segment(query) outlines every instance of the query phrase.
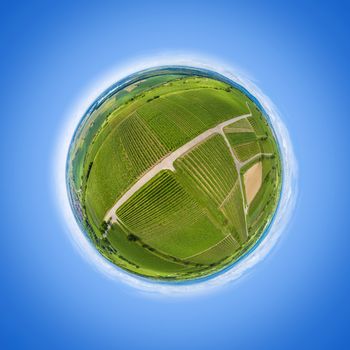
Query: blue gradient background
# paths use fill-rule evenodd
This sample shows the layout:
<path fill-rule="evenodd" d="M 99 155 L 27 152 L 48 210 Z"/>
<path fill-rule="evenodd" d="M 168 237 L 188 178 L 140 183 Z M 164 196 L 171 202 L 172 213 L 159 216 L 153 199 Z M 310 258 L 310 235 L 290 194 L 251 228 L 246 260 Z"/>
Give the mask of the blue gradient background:
<path fill-rule="evenodd" d="M 349 246 L 350 242 L 349 217 L 349 107 L 349 6 L 340 1 L 302 2 L 211 2 L 86 2 L 2 1 L 0 5 L 1 115 L 1 170 L 0 174 L 2 232 L 0 296 L 0 349 L 79 349 L 312 349 L 349 348 Z M 290 132 L 299 164 L 300 191 L 294 216 L 288 229 L 271 254 L 250 273 L 238 282 L 206 295 L 180 299 L 144 295 L 122 284 L 108 280 L 79 255 L 68 238 L 52 190 L 52 156 L 65 114 L 84 88 L 106 70 L 144 55 L 158 54 L 165 50 L 177 50 L 202 53 L 241 67 L 252 75 L 260 87 L 277 105 Z"/>

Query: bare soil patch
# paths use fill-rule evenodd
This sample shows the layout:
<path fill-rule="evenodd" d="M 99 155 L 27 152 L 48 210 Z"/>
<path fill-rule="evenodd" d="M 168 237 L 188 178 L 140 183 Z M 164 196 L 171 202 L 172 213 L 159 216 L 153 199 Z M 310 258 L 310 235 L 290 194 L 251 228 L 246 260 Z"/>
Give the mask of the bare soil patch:
<path fill-rule="evenodd" d="M 260 162 L 256 163 L 244 173 L 244 181 L 246 196 L 247 204 L 249 205 L 252 201 L 258 192 L 261 186 L 262 182 L 262 164 L 263 163 Z"/>

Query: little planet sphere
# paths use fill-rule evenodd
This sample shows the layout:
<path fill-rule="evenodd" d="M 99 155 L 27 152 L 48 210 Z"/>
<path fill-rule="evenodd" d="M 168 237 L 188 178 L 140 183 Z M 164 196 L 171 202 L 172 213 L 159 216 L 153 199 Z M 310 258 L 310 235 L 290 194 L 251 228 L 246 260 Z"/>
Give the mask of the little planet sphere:
<path fill-rule="evenodd" d="M 147 278 L 162 281 L 188 281 L 212 276 L 228 268 L 250 252 L 262 241 L 275 214 L 281 193 L 282 181 L 282 162 L 278 142 L 268 116 L 255 97 L 237 83 L 213 71 L 200 68 L 177 66 L 162 66 L 135 73 L 116 83 L 99 96 L 82 117 L 70 145 L 67 161 L 66 179 L 71 207 L 82 230 L 100 253 L 113 264 L 126 272 Z"/>

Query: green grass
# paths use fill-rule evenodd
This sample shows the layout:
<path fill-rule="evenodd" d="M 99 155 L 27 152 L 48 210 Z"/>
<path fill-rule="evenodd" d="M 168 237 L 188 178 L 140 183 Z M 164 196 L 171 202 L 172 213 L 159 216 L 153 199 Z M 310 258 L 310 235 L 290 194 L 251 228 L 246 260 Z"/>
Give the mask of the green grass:
<path fill-rule="evenodd" d="M 278 176 L 278 172 L 276 166 L 276 160 L 272 159 L 265 159 L 265 157 L 262 161 L 263 171 L 263 181 L 262 186 L 250 205 L 248 213 L 248 221 L 251 226 L 261 214 L 266 213 L 270 214 L 272 212 L 268 209 L 270 202 L 275 204 L 275 201 L 271 201 L 276 192 L 276 187 L 279 186 Z"/>
<path fill-rule="evenodd" d="M 166 75 L 151 77 L 145 80 L 139 81 L 133 84 L 132 85 L 132 89 L 128 91 L 128 88 L 123 89 L 113 96 L 113 98 L 115 101 L 115 106 L 120 106 L 124 104 L 131 99 L 135 99 L 139 94 L 145 93 L 145 91 L 156 88 L 156 87 L 167 83 L 171 81 L 180 79 L 185 76 L 179 75 L 174 75 L 168 74 L 170 75 Z"/>
<path fill-rule="evenodd" d="M 256 133 L 256 134 L 260 135 L 264 134 L 267 130 L 265 122 L 260 112 L 256 112 L 255 108 L 254 110 L 253 108 L 253 117 L 248 118 L 248 120 L 251 125 Z"/>
<path fill-rule="evenodd" d="M 127 257 L 135 264 L 139 266 L 139 269 L 147 270 L 148 274 L 167 273 L 172 273 L 182 271 L 186 269 L 184 265 L 167 260 L 156 255 L 144 248 L 137 242 L 131 241 L 127 239 L 128 233 L 120 225 L 114 224 L 109 232 L 108 237 L 113 247 L 117 250 L 119 255 Z M 133 268 L 132 264 L 129 268 Z"/>

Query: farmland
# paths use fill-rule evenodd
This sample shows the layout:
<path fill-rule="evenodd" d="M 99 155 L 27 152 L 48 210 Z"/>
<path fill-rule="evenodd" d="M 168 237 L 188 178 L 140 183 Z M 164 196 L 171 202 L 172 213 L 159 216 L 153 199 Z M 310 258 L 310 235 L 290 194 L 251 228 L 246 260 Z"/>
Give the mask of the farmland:
<path fill-rule="evenodd" d="M 281 188 L 281 162 L 278 147 L 272 130 L 261 110 L 245 93 L 223 81 L 204 74 L 197 74 L 183 70 L 178 71 L 170 69 L 132 81 L 97 106 L 82 124 L 73 144 L 70 167 L 71 189 L 79 209 L 79 219 L 87 234 L 100 253 L 114 264 L 131 273 L 146 277 L 163 280 L 183 280 L 203 277 L 216 272 L 233 263 L 252 248 L 261 237 L 271 220 L 276 209 Z M 259 169 L 259 176 L 252 176 L 254 169 Z"/>

